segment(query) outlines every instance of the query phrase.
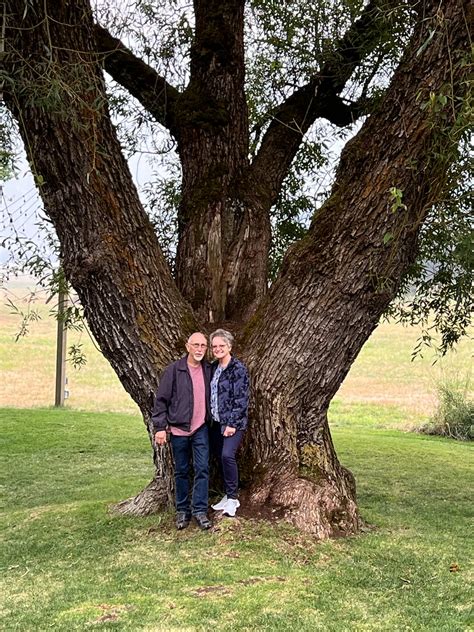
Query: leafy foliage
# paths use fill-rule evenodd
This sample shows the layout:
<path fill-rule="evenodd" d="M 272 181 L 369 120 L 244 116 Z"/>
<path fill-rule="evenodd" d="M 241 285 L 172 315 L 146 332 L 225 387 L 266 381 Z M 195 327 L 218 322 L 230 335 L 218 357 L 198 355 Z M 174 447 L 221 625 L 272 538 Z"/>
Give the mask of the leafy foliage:
<path fill-rule="evenodd" d="M 11 115 L 7 110 L 4 104 L 0 102 L 0 182 L 5 181 L 15 176 L 15 164 L 16 160 L 14 126 Z M 1 85 L 1 73 L 0 75 L 0 87 Z"/>
<path fill-rule="evenodd" d="M 9 298 L 7 298 L 7 305 L 10 309 L 10 313 L 20 317 L 20 326 L 15 336 L 15 340 L 16 342 L 22 337 L 28 334 L 30 323 L 35 322 L 41 319 L 39 311 L 31 307 L 34 301 L 34 295 L 32 294 L 27 302 L 27 306 L 26 311 L 22 309 Z"/>
<path fill-rule="evenodd" d="M 87 364 L 87 358 L 82 347 L 82 343 L 77 345 L 71 345 L 68 350 L 69 360 L 74 369 L 79 369 Z"/>
<path fill-rule="evenodd" d="M 470 139 L 469 122 L 472 118 L 472 93 L 468 93 L 462 110 L 450 135 L 455 137 L 446 140 L 440 132 L 440 152 L 447 152 L 446 146 L 450 146 L 455 155 L 451 167 L 448 171 L 444 198 L 434 203 L 421 230 L 419 241 L 419 255 L 417 261 L 407 273 L 398 294 L 389 311 L 390 315 L 407 324 L 422 324 L 426 329 L 415 350 L 419 354 L 425 346 L 435 346 L 441 354 L 458 342 L 461 336 L 466 335 L 471 322 L 473 306 L 472 281 L 474 268 L 473 237 L 473 202 L 472 183 L 474 175 Z M 449 98 L 443 94 L 430 96 L 429 108 L 443 108 L 449 112 Z M 437 333 L 441 336 L 441 340 L 436 340 Z"/>
<path fill-rule="evenodd" d="M 270 277 L 272 281 L 276 278 L 285 253 L 290 245 L 304 236 L 315 210 L 324 200 L 328 194 L 331 181 L 334 156 L 328 143 L 324 138 L 324 131 L 329 134 L 329 125 L 318 127 L 319 134 L 313 132 L 307 141 L 303 143 L 297 155 L 290 171 L 284 182 L 277 201 L 272 211 L 272 241 L 270 253 Z"/>
<path fill-rule="evenodd" d="M 172 173 L 168 177 L 164 177 L 159 174 L 155 174 L 155 179 L 143 187 L 143 191 L 146 201 L 146 205 L 148 209 L 160 243 L 162 251 L 170 266 L 173 270 L 175 260 L 177 241 L 177 212 L 181 196 L 180 183 L 181 177 L 179 165 L 175 163 L 171 165 L 172 169 Z"/>

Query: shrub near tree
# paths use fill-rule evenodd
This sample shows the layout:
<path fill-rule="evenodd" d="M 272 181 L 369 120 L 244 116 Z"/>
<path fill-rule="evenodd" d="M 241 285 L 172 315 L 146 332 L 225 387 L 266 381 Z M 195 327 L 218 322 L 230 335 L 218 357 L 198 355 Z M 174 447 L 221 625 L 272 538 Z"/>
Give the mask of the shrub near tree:
<path fill-rule="evenodd" d="M 437 407 L 431 419 L 420 427 L 421 432 L 428 434 L 444 436 L 460 440 L 474 440 L 474 402 L 470 388 L 470 379 L 463 379 L 459 377 L 446 377 L 438 382 L 437 386 L 438 402 Z"/>
<path fill-rule="evenodd" d="M 4 99 L 19 128 L 46 212 L 58 236 L 65 275 L 80 298 L 89 325 L 104 354 L 143 413 L 146 424 L 160 369 L 179 355 L 190 332 L 224 324 L 238 335 L 240 353 L 252 375 L 251 422 L 242 462 L 247 476 L 247 504 L 278 508 L 287 520 L 320 537 L 358 532 L 360 524 L 353 476 L 337 460 L 327 422 L 327 409 L 353 361 L 417 260 L 419 237 L 433 209 L 445 198 L 466 126 L 469 4 L 466 0 L 348 3 L 282 3 L 195 0 L 192 17 L 183 14 L 179 20 L 186 53 L 176 45 L 153 50 L 170 13 L 139 1 L 135 11 L 149 17 L 142 57 L 116 38 L 123 23 L 97 24 L 88 1 L 6 1 Z M 178 218 L 178 239 L 173 273 L 163 254 L 152 223 L 140 203 L 111 120 L 103 69 L 138 102 L 175 145 L 182 172 Z M 276 279 L 268 284 L 272 217 L 293 167 L 304 154 L 309 169 L 315 156 L 303 149 L 307 134 L 315 133 L 323 120 L 342 130 L 360 121 L 360 130 L 344 148 L 330 194 L 313 215 L 309 229 L 286 251 Z M 140 495 L 120 505 L 122 510 L 146 514 L 172 502 L 171 461 L 169 451 L 155 451 L 156 478 Z M 185 63 L 181 86 L 166 69 Z"/>

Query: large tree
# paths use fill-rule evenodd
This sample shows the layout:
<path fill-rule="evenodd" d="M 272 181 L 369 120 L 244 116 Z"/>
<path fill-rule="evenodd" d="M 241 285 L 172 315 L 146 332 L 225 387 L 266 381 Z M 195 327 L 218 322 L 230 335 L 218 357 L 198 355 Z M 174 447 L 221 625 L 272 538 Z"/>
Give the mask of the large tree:
<path fill-rule="evenodd" d="M 58 235 L 64 272 L 80 298 L 89 325 L 102 350 L 147 420 L 161 368 L 179 355 L 190 332 L 226 324 L 239 335 L 239 354 L 248 364 L 252 379 L 251 421 L 242 459 L 248 486 L 247 502 L 275 507 L 288 520 L 320 537 L 357 532 L 360 525 L 353 476 L 337 460 L 327 421 L 328 406 L 365 341 L 392 300 L 406 271 L 416 259 L 419 234 L 430 208 L 441 198 L 463 126 L 470 16 L 469 0 L 371 0 L 367 2 L 315 4 L 323 17 L 329 7 L 338 8 L 338 28 L 319 28 L 307 20 L 307 48 L 313 54 L 300 78 L 291 67 L 293 89 L 282 90 L 281 101 L 261 118 L 259 142 L 250 149 L 249 97 L 245 73 L 246 56 L 244 33 L 246 6 L 245 0 L 194 0 L 187 85 L 181 89 L 94 20 L 89 0 L 6 0 L 4 91 L 7 105 L 17 122 L 47 213 Z M 110 117 L 103 67 L 175 141 L 182 169 L 177 251 L 173 274 L 163 254 L 153 227 L 139 200 Z M 268 272 L 272 211 L 306 134 L 322 119 L 342 128 L 363 120 L 359 132 L 344 148 L 331 193 L 313 217 L 305 236 L 287 250 L 277 279 L 269 285 Z M 154 452 L 157 476 L 146 490 L 122 506 L 125 511 L 147 512 L 168 504 L 172 496 L 171 460 L 167 449 Z M 402 19 L 406 22 L 402 55 L 377 99 L 362 88 L 357 98 L 346 98 L 353 81 L 367 86 L 389 57 L 387 42 Z M 275 3 L 253 2 L 263 16 Z M 246 15 L 251 28 L 256 28 L 257 17 Z"/>

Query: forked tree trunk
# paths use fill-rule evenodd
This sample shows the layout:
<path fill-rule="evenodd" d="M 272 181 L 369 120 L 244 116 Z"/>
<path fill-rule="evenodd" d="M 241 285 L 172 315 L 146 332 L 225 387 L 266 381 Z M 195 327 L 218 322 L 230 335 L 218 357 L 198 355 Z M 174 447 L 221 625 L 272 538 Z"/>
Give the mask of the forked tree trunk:
<path fill-rule="evenodd" d="M 182 94 L 173 93 L 174 112 L 163 114 L 163 121 L 172 120 L 184 173 L 177 283 L 173 280 L 148 219 L 141 206 L 109 118 L 89 2 L 29 2 L 25 13 L 11 0 L 7 2 L 7 103 L 18 122 L 32 169 L 38 179 L 45 208 L 59 236 L 65 270 L 84 307 L 88 323 L 103 352 L 147 419 L 160 370 L 183 352 L 185 337 L 200 324 L 209 327 L 225 317 L 239 320 L 243 331 L 239 346 L 252 376 L 251 420 L 241 467 L 247 482 L 247 503 L 275 507 L 292 523 L 320 537 L 356 533 L 360 525 L 353 477 L 337 460 L 327 421 L 327 408 L 352 363 L 395 294 L 402 275 L 415 258 L 417 236 L 428 208 L 436 199 L 453 155 L 438 149 L 456 144 L 456 120 L 465 90 L 463 56 L 469 39 L 466 26 L 467 2 L 427 3 L 411 44 L 382 103 L 344 151 L 332 195 L 315 216 L 307 236 L 288 251 L 280 275 L 265 298 L 270 206 L 281 182 L 282 169 L 299 146 L 287 125 L 281 137 L 281 165 L 265 165 L 272 153 L 265 150 L 252 166 L 247 163 L 248 133 L 244 90 L 242 23 L 243 1 L 196 2 L 196 33 L 190 85 Z M 172 468 L 168 449 L 155 453 L 156 479 L 142 494 L 120 506 L 124 512 L 147 514 L 172 501 Z M 295 130 L 307 111 L 298 98 L 294 108 Z M 403 191 L 403 205 L 394 210 L 391 186 Z M 449 94 L 448 103 L 439 107 L 430 95 Z M 271 145 L 277 132 L 273 123 Z M 436 107 L 420 107 L 432 101 Z"/>

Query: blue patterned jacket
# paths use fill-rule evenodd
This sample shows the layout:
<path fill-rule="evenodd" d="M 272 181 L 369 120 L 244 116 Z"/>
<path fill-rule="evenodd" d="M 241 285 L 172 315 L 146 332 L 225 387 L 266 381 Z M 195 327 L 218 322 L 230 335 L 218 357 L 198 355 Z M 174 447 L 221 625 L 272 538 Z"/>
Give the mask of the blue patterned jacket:
<path fill-rule="evenodd" d="M 244 364 L 233 356 L 231 360 L 220 376 L 218 384 L 218 403 L 219 419 L 221 427 L 228 426 L 236 428 L 238 430 L 246 430 L 248 419 L 249 387 L 249 378 L 247 370 Z M 211 366 L 213 375 L 219 363 L 215 362 Z"/>

